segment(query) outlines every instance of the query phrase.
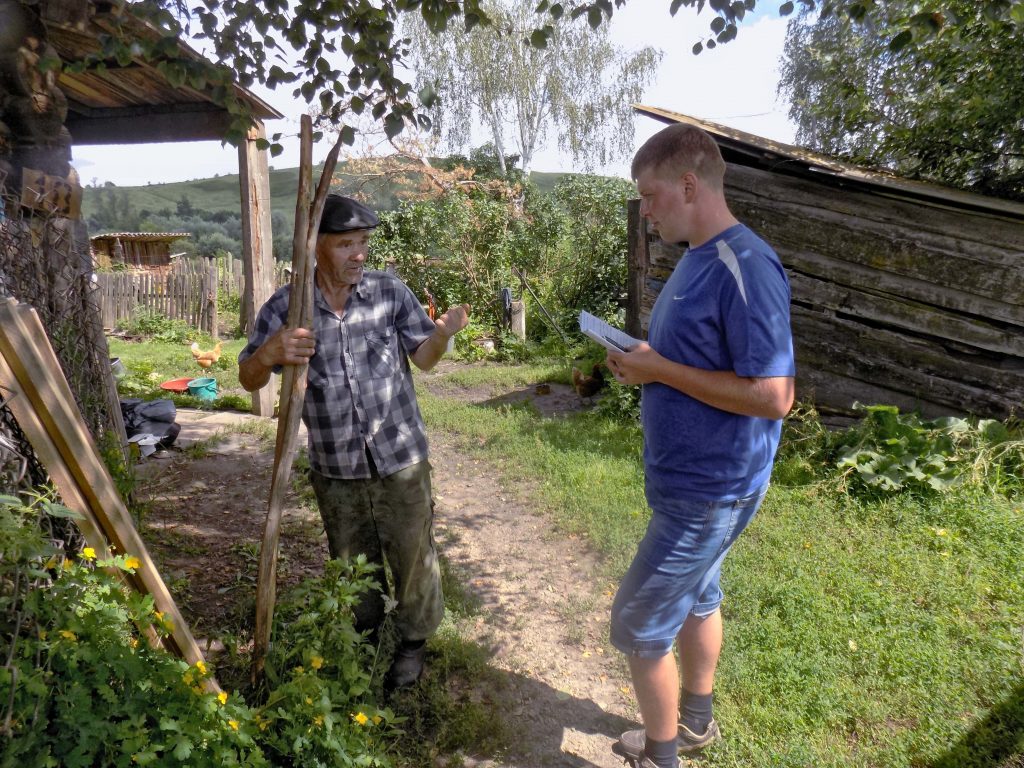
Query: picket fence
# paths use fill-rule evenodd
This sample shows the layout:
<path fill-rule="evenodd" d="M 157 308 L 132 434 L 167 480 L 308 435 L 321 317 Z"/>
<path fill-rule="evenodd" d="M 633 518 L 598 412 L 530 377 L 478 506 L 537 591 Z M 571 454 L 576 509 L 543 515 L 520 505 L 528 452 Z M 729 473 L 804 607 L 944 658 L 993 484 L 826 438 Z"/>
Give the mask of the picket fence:
<path fill-rule="evenodd" d="M 212 280 L 208 261 L 204 259 L 178 259 L 169 267 L 139 271 L 95 273 L 98 301 L 104 328 L 112 329 L 142 312 L 158 313 L 171 319 L 182 321 L 199 330 L 212 333 L 212 319 L 215 315 L 211 310 L 216 304 L 218 293 L 241 297 L 244 286 L 244 274 L 241 259 L 217 259 L 217 278 Z M 274 286 L 278 287 L 286 283 L 290 276 L 290 263 L 276 263 L 274 273 Z"/>

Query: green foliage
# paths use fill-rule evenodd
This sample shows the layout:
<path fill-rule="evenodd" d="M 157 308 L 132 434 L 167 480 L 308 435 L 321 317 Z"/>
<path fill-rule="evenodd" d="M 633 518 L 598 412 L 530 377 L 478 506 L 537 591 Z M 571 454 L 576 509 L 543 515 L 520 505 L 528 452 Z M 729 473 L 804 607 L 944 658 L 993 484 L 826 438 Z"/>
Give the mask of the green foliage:
<path fill-rule="evenodd" d="M 556 332 L 513 270 L 521 271 L 562 330 L 573 333 L 580 308 L 619 323 L 627 270 L 626 201 L 634 189 L 627 181 L 578 175 L 559 182 L 552 194 L 542 193 L 530 184 L 525 187 L 521 205 L 510 197 L 515 192 L 504 186 L 451 191 L 437 200 L 402 204 L 396 212 L 382 214 L 382 224 L 374 240 L 372 259 L 377 268 L 392 263 L 405 282 L 424 303 L 433 294 L 440 312 L 457 303 L 469 302 L 473 307 L 473 319 L 486 327 L 480 331 L 492 336 L 501 319 L 499 292 L 506 286 L 527 300 L 529 334 L 532 341 L 541 341 Z M 466 359 L 481 359 L 485 354 L 466 345 L 473 332 L 457 335 L 457 351 Z M 523 350 L 512 346 L 509 359 L 520 358 Z"/>
<path fill-rule="evenodd" d="M 362 555 L 352 562 L 327 561 L 323 577 L 304 582 L 277 605 L 271 651 L 266 661 L 266 675 L 271 691 L 255 720 L 264 732 L 261 739 L 268 753 L 286 757 L 291 764 L 307 766 L 389 766 L 384 750 L 395 737 L 396 718 L 390 709 L 375 704 L 380 695 L 379 670 L 376 665 L 377 653 L 354 628 L 352 608 L 367 589 L 378 584 L 373 580 L 374 569 Z"/>
<path fill-rule="evenodd" d="M 152 310 L 139 306 L 133 312 L 131 319 L 120 323 L 118 328 L 128 334 L 146 337 L 155 341 L 173 343 L 185 344 L 202 338 L 202 334 L 183 321 L 170 318 L 158 311 Z"/>
<path fill-rule="evenodd" d="M 780 89 L 791 98 L 790 114 L 798 126 L 797 141 L 813 148 L 861 164 L 887 167 L 906 176 L 922 178 L 992 195 L 1024 200 L 1024 139 L 1019 128 L 1024 118 L 1024 84 L 1018 64 L 1024 56 L 1024 37 L 1019 22 L 990 10 L 997 4 L 958 0 L 948 2 L 943 13 L 927 13 L 915 22 L 913 15 L 920 3 L 902 0 L 865 14 L 871 25 L 835 13 L 794 20 L 788 29 Z M 929 34 L 921 25 L 937 27 Z"/>
<path fill-rule="evenodd" d="M 925 421 L 915 414 L 901 414 L 895 406 L 859 406 L 867 415 L 858 427 L 850 431 L 838 445 L 837 467 L 850 472 L 855 486 L 866 490 L 884 492 L 911 491 L 921 493 L 947 491 L 955 484 L 970 480 L 1004 490 L 1021 490 L 1024 477 L 1024 443 L 1020 438 L 1013 440 L 1006 424 L 992 420 L 973 420 L 951 417 Z"/>
<path fill-rule="evenodd" d="M 3 615 L 13 616 L 11 601 L 18 601 L 18 622 L 4 627 L 5 644 L 11 649 L 11 662 L 0 671 L 0 689 L 4 703 L 10 702 L 11 729 L 2 752 L 5 766 L 27 759 L 40 766 L 146 765 L 161 766 L 195 765 L 262 766 L 267 764 L 252 737 L 251 710 L 237 696 L 222 699 L 204 686 L 210 672 L 202 665 L 191 666 L 146 643 L 145 633 L 167 636 L 168 620 L 154 610 L 152 598 L 126 588 L 115 573 L 128 574 L 141 565 L 130 554 L 97 559 L 97 553 L 86 547 L 77 558 L 67 558 L 40 535 L 40 513 L 64 516 L 71 514 L 56 505 L 24 506 L 14 498 L 0 498 L 1 584 L 31 584 L 30 590 L 4 595 Z"/>
<path fill-rule="evenodd" d="M 606 376 L 606 382 L 605 391 L 597 402 L 596 410 L 600 415 L 625 423 L 638 423 L 640 419 L 641 395 L 642 389 L 638 386 L 620 384 L 611 376 Z"/>
<path fill-rule="evenodd" d="M 272 652 L 268 659 L 269 692 L 261 707 L 250 706 L 239 696 L 210 686 L 212 670 L 202 662 L 191 665 L 146 642 L 147 632 L 166 637 L 170 628 L 168 619 L 154 609 L 153 599 L 126 587 L 122 579 L 142 565 L 130 554 L 105 558 L 87 546 L 76 558 L 67 557 L 41 535 L 41 516 L 71 516 L 66 509 L 44 501 L 26 506 L 17 499 L 0 496 L 0 613 L 8 620 L 0 624 L 7 662 L 0 670 L 0 722 L 7 723 L 0 752 L 0 763 L 11 766 L 25 759 L 38 766 L 247 766 L 288 765 L 319 766 L 388 766 L 382 752 L 395 737 L 395 715 L 373 703 L 380 690 L 371 666 L 375 655 L 352 626 L 351 605 L 371 583 L 371 568 L 362 560 L 346 565 L 332 561 L 321 579 L 304 584 L 280 602 Z"/>
<path fill-rule="evenodd" d="M 536 147 L 545 134 L 555 133 L 559 147 L 588 169 L 627 155 L 633 150 L 633 117 L 629 104 L 639 101 L 660 60 L 661 53 L 649 47 L 629 52 L 613 44 L 607 27 L 593 30 L 566 14 L 544 26 L 543 44 L 529 33 L 538 24 L 534 0 L 489 0 L 483 6 L 492 23 L 480 29 L 449 27 L 440 33 L 425 19 L 407 15 L 403 29 L 412 39 L 411 69 L 417 74 L 417 87 L 435 89 L 439 98 L 429 113 L 435 133 L 444 136 L 451 149 L 464 149 L 472 139 L 471 126 L 486 126 L 501 177 L 507 173 L 512 149 L 520 156 L 523 175 L 529 176 Z"/>

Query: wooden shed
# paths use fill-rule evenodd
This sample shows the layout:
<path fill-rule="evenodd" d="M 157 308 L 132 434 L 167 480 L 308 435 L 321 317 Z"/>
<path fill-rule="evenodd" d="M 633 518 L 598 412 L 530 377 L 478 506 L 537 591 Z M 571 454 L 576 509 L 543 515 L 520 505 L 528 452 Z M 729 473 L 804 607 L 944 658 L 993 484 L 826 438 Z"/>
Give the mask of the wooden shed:
<path fill-rule="evenodd" d="M 97 267 L 106 268 L 121 266 L 137 269 L 155 269 L 170 268 L 173 245 L 175 241 L 190 237 L 190 233 L 145 233 L 123 232 L 97 235 L 90 237 L 94 263 Z"/>
<path fill-rule="evenodd" d="M 726 196 L 733 212 L 775 248 L 788 272 L 792 288 L 792 321 L 798 370 L 798 397 L 813 400 L 824 415 L 848 415 L 854 402 L 891 404 L 929 417 L 965 413 L 1000 418 L 1021 413 L 1024 402 L 1024 206 L 853 166 L 801 149 L 677 113 L 636 105 L 634 110 L 666 123 L 685 123 L 704 129 L 716 139 L 727 163 Z M 645 337 L 651 308 L 683 249 L 663 244 L 639 217 L 639 200 L 630 205 L 630 262 L 628 331 Z"/>
<path fill-rule="evenodd" d="M 187 62 L 203 62 L 203 57 L 181 40 L 166 37 L 152 24 L 132 14 L 132 5 L 95 0 L 0 0 L 0 22 L 8 44 L 0 50 L 0 196 L 8 218 L 28 216 L 62 228 L 61 242 L 73 244 L 72 274 L 88 271 L 89 243 L 80 216 L 81 185 L 70 163 L 73 145 L 223 140 L 232 124 L 232 112 L 214 97 L 226 86 L 247 106 L 253 123 L 238 147 L 243 250 L 246 285 L 242 309 L 244 319 L 251 325 L 256 309 L 272 293 L 273 265 L 268 163 L 263 120 L 283 117 L 273 107 L 237 84 L 190 86 L 181 75 L 181 67 L 138 55 L 106 57 L 102 65 L 82 70 L 58 66 L 62 62 L 76 62 L 108 50 L 108 41 L 117 36 L 155 42 Z M 272 414 L 274 395 L 270 385 L 254 395 L 254 411 L 263 415 Z"/>

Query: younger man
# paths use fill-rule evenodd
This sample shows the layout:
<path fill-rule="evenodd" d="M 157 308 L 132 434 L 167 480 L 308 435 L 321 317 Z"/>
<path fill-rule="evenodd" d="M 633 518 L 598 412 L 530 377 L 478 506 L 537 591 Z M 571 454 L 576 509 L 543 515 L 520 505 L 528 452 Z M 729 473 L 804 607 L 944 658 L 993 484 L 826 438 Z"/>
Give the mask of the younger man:
<path fill-rule="evenodd" d="M 657 299 L 651 317 L 648 340 L 624 353 L 608 353 L 607 366 L 620 383 L 641 384 L 646 496 L 653 513 L 647 532 L 613 602 L 611 642 L 627 655 L 645 729 L 623 733 L 615 749 L 641 768 L 676 768 L 678 754 L 697 751 L 721 737 L 712 713 L 713 682 L 722 642 L 720 568 L 729 548 L 754 515 L 765 496 L 784 417 L 793 404 L 795 370 L 789 319 L 790 291 L 785 271 L 772 249 L 730 213 L 723 192 L 725 164 L 714 140 L 702 130 L 681 124 L 668 127 L 649 139 L 635 155 L 631 170 L 642 200 L 641 211 L 664 241 L 690 246 Z M 678 668 L 671 650 L 676 642 L 682 669 L 682 707 Z"/>

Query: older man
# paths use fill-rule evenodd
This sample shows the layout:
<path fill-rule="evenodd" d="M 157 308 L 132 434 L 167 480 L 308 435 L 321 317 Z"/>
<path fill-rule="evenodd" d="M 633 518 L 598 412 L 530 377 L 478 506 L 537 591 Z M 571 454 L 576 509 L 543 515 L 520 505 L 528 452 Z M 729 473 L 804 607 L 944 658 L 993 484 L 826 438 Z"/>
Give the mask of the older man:
<path fill-rule="evenodd" d="M 331 558 L 346 558 L 365 553 L 370 562 L 391 567 L 397 604 L 394 619 L 400 638 L 395 657 L 384 682 L 387 688 L 397 688 L 415 683 L 423 671 L 426 639 L 437 629 L 444 611 L 432 525 L 431 481 L 424 424 L 416 402 L 409 361 L 424 371 L 433 367 L 445 352 L 450 337 L 468 325 L 469 305 L 455 306 L 432 322 L 410 290 L 396 276 L 364 268 L 371 234 L 380 221 L 374 212 L 354 199 L 331 194 L 325 204 L 316 245 L 313 329 L 285 329 L 290 293 L 288 285 L 275 292 L 259 312 L 253 334 L 239 356 L 239 382 L 249 391 L 262 387 L 283 365 L 309 363 L 303 417 L 308 431 L 312 484 L 326 531 Z M 356 627 L 375 638 L 385 615 L 384 591 L 374 591 L 355 608 Z"/>
<path fill-rule="evenodd" d="M 635 155 L 631 171 L 642 201 L 641 212 L 666 243 L 686 243 L 689 247 L 660 294 L 652 312 L 648 340 L 622 353 L 608 353 L 608 367 L 619 382 L 643 385 L 642 408 L 646 494 L 653 513 L 649 526 L 612 605 L 611 642 L 627 656 L 645 729 L 622 733 L 616 750 L 642 768 L 676 768 L 677 752 L 692 753 L 719 739 L 720 731 L 712 713 L 713 682 L 722 642 L 720 568 L 729 548 L 753 517 L 765 495 L 785 414 L 793 403 L 795 371 L 789 318 L 790 293 L 786 274 L 773 249 L 731 214 L 722 190 L 726 163 L 711 136 L 691 126 L 674 125 L 652 136 Z M 671 649 L 676 643 L 682 668 L 682 702 L 678 669 Z"/>

